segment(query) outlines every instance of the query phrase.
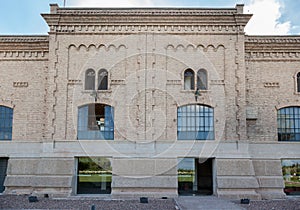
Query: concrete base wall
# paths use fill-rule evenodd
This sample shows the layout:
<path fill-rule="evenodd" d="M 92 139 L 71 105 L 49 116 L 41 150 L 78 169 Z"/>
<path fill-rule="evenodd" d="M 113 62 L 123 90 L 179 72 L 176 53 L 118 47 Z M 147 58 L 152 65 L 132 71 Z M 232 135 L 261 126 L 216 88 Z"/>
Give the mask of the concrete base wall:
<path fill-rule="evenodd" d="M 290 144 L 282 144 L 278 151 L 275 144 L 271 147 L 274 152 L 271 159 L 267 150 L 261 157 L 257 154 L 252 154 L 251 150 L 257 146 L 260 148 L 266 145 L 259 145 L 244 143 L 237 148 L 235 143 L 220 143 L 216 145 L 212 142 L 197 142 L 157 143 L 154 150 L 149 150 L 150 153 L 161 151 L 165 148 L 173 148 L 166 150 L 164 154 L 153 157 L 145 149 L 145 154 L 134 154 L 135 150 L 131 149 L 131 145 L 118 142 L 83 142 L 79 143 L 75 142 L 56 142 L 55 146 L 33 143 L 29 143 L 25 144 L 24 151 L 30 151 L 27 147 L 38 148 L 43 148 L 24 154 L 21 150 L 10 154 L 8 163 L 7 176 L 4 184 L 6 188 L 4 193 L 9 194 L 48 194 L 51 196 L 65 196 L 76 195 L 76 158 L 89 156 L 100 157 L 111 157 L 112 171 L 113 175 L 111 185 L 112 189 L 111 196 L 116 198 L 127 197 L 138 197 L 142 196 L 155 197 L 174 197 L 178 196 L 177 162 L 179 158 L 186 157 L 204 159 L 210 157 L 214 157 L 213 172 L 213 194 L 220 197 L 235 199 L 245 198 L 256 199 L 274 199 L 286 197 L 283 191 L 284 186 L 281 168 L 281 159 L 275 159 L 280 156 L 276 153 L 283 153 L 283 149 L 292 148 Z M 0 155 L 3 156 L 3 151 L 8 152 L 13 148 L 13 142 L 10 144 L 3 144 L 4 147 L 0 147 Z M 207 148 L 212 148 L 215 147 L 214 151 L 207 157 L 199 155 L 199 151 L 203 151 Z M 121 148 L 127 151 L 128 156 L 118 153 L 114 153 L 115 148 Z M 187 155 L 185 148 L 189 148 L 190 152 Z M 68 146 L 69 152 L 64 152 Z M 281 156 L 283 159 L 288 157 Z M 37 151 L 45 151 L 40 153 Z M 5 150 L 5 145 L 8 145 Z M 110 156 L 107 154 L 114 154 Z"/>
<path fill-rule="evenodd" d="M 4 184 L 6 188 L 4 193 L 9 194 L 36 194 L 40 195 L 47 194 L 57 196 L 67 196 L 71 194 L 72 188 L 72 182 L 74 170 L 74 159 L 70 158 L 9 158 L 8 165 L 7 176 Z"/>

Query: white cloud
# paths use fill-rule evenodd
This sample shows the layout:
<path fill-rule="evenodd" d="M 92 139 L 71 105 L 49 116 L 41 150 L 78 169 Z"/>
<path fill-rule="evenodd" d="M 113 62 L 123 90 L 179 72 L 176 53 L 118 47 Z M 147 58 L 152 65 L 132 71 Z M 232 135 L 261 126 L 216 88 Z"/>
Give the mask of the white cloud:
<path fill-rule="evenodd" d="M 71 1 L 67 4 L 68 6 L 85 7 L 145 7 L 154 6 L 154 3 L 151 1 L 153 0 L 75 0 Z"/>
<path fill-rule="evenodd" d="M 289 34 L 289 33 L 291 29 L 291 23 L 289 22 L 280 23 L 278 20 L 281 16 L 281 14 L 280 9 L 285 5 L 283 5 L 278 1 L 280 0 L 251 0 L 249 5 L 245 6 L 245 12 L 253 14 L 253 16 L 246 27 L 245 30 L 247 34 L 260 35 L 284 35 Z"/>

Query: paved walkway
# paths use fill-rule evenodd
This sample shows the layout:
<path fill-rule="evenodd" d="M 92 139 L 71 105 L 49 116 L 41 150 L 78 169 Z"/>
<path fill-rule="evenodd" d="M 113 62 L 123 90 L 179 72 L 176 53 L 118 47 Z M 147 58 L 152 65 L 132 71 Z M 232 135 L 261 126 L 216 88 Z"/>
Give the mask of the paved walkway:
<path fill-rule="evenodd" d="M 243 210 L 243 208 L 236 204 L 227 200 L 221 199 L 214 196 L 181 196 L 176 198 L 175 199 L 175 200 L 180 210 L 230 210 Z"/>

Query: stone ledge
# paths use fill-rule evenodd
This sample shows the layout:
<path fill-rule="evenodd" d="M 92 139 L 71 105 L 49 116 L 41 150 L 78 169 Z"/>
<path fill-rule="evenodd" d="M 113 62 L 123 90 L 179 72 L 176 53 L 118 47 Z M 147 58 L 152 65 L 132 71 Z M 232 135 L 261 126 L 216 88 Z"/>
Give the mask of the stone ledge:
<path fill-rule="evenodd" d="M 145 188 L 147 189 L 139 188 L 113 188 L 112 191 L 111 196 L 116 199 L 117 198 L 131 198 L 144 197 L 157 198 L 166 197 L 173 198 L 178 196 L 177 188 L 153 188 Z"/>
<path fill-rule="evenodd" d="M 14 188 L 23 187 L 33 187 L 31 188 L 40 187 L 51 187 L 49 188 L 63 187 L 67 188 L 71 187 L 72 180 L 72 176 L 41 176 L 27 175 L 29 176 L 21 175 L 8 175 L 5 181 L 4 186 L 9 187 L 16 187 Z"/>
<path fill-rule="evenodd" d="M 112 187 L 115 188 L 138 188 L 142 186 L 146 189 L 151 188 L 172 188 L 176 187 L 177 189 L 177 175 L 173 175 L 175 176 L 164 176 L 146 177 L 142 178 L 134 177 L 124 177 L 114 176 L 113 178 Z"/>
<path fill-rule="evenodd" d="M 221 189 L 255 189 L 259 188 L 259 185 L 256 178 L 253 176 L 218 176 L 217 178 L 218 188 Z"/>
<path fill-rule="evenodd" d="M 247 198 L 253 200 L 261 200 L 261 195 L 254 190 L 252 189 L 247 189 L 249 190 L 243 189 L 234 189 L 230 190 L 222 189 L 218 189 L 217 192 L 217 196 L 222 198 L 231 199 L 239 200 L 240 199 Z"/>

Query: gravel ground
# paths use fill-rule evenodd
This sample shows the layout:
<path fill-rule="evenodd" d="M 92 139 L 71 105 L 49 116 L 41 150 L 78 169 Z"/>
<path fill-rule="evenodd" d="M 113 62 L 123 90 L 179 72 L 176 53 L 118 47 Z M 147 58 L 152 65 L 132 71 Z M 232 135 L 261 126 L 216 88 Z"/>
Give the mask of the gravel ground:
<path fill-rule="evenodd" d="M 292 198 L 294 199 L 289 198 L 288 199 L 280 200 L 270 200 L 254 201 L 250 201 L 250 203 L 249 205 L 245 204 L 238 204 L 243 208 L 244 208 L 248 210 L 300 210 L 300 198 Z"/>
<path fill-rule="evenodd" d="M 71 210 L 91 210 L 92 205 L 94 205 L 96 210 L 163 210 L 175 210 L 175 203 L 173 199 L 149 199 L 149 203 L 144 204 L 139 202 L 139 199 L 133 200 L 106 200 L 94 198 L 72 198 L 60 199 L 39 197 L 37 202 L 31 203 L 27 200 L 29 196 L 19 195 L 0 195 L 0 209 L 11 209 L 15 210 L 20 209 L 48 209 Z M 245 204 L 241 204 L 237 201 L 233 202 L 238 204 L 241 207 L 248 210 L 300 210 L 300 197 L 295 197 L 282 200 L 271 200 L 253 201 L 251 200 L 249 205 Z"/>
<path fill-rule="evenodd" d="M 158 210 L 175 210 L 175 203 L 173 199 L 149 199 L 149 203 L 140 203 L 139 199 L 133 200 L 100 200 L 88 198 L 64 199 L 56 199 L 39 197 L 38 202 L 30 203 L 28 199 L 29 196 L 19 195 L 0 195 L 0 209 L 11 209 L 15 210 L 20 209 L 48 209 L 71 210 L 91 210 L 92 205 L 94 205 L 96 210 Z"/>

